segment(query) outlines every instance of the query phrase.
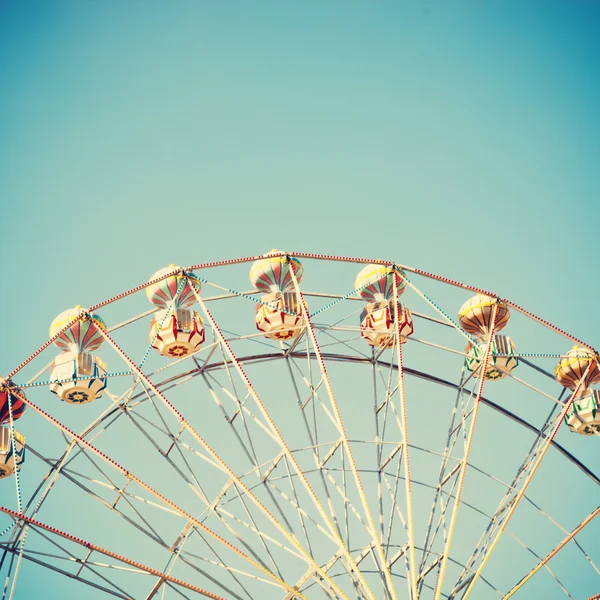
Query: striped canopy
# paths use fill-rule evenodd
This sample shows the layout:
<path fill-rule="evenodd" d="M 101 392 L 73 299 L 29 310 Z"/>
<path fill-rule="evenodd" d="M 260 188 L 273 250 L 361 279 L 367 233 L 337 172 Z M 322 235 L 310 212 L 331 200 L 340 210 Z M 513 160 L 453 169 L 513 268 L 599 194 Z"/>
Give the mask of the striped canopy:
<path fill-rule="evenodd" d="M 81 306 L 77 306 L 63 312 L 56 317 L 51 324 L 50 329 L 50 336 L 52 337 L 72 321 L 74 321 L 71 327 L 65 330 L 54 342 L 55 345 L 65 352 L 71 351 L 76 352 L 91 352 L 97 349 L 101 346 L 103 339 L 100 330 L 106 331 L 106 325 L 102 319 L 97 315 L 93 314 L 88 318 L 82 319 L 75 321 L 80 314 L 81 310 Z"/>
<path fill-rule="evenodd" d="M 146 287 L 146 294 L 148 299 L 154 304 L 164 309 L 174 304 L 175 308 L 186 308 L 191 306 L 196 303 L 196 298 L 188 281 L 184 281 L 185 276 L 180 273 L 165 278 Z M 181 268 L 175 265 L 170 265 L 153 274 L 149 281 L 153 280 Z M 199 280 L 192 274 L 186 274 L 192 280 L 197 291 L 200 292 L 201 284 Z"/>
<path fill-rule="evenodd" d="M 477 338 L 482 337 L 490 332 L 495 305 L 497 305 L 497 309 L 494 330 L 496 334 L 507 325 L 510 317 L 510 312 L 508 307 L 504 301 L 481 294 L 476 294 L 464 303 L 459 311 L 459 323 L 464 330 Z"/>
<path fill-rule="evenodd" d="M 0 426 L 10 422 L 9 401 L 9 393 L 6 388 L 0 391 Z M 13 420 L 20 418 L 25 410 L 26 405 L 23 401 L 13 394 L 12 393 L 10 399 L 12 403 L 12 408 Z"/>
<path fill-rule="evenodd" d="M 357 293 L 364 299 L 370 302 L 379 302 L 385 300 L 390 300 L 393 298 L 394 280 L 394 268 L 391 266 L 371 264 L 361 270 L 357 276 L 355 282 L 355 289 L 359 290 Z M 402 278 L 398 278 L 399 280 L 397 289 L 398 297 L 405 291 L 407 284 L 406 280 Z M 403 271 L 399 272 L 404 275 Z"/>
<path fill-rule="evenodd" d="M 579 385 L 579 395 L 581 395 L 589 386 L 600 382 L 600 366 L 598 361 L 598 357 L 593 350 L 575 345 L 559 362 L 555 369 L 555 376 L 557 380 L 561 385 L 574 391 Z"/>
<path fill-rule="evenodd" d="M 297 259 L 293 258 L 289 258 L 285 256 L 268 256 L 268 253 L 264 259 L 259 260 L 254 263 L 250 272 L 250 280 L 253 286 L 265 293 L 294 291 L 294 285 L 291 273 L 290 262 L 294 266 L 296 278 L 300 282 L 303 275 L 303 268 L 301 262 Z"/>

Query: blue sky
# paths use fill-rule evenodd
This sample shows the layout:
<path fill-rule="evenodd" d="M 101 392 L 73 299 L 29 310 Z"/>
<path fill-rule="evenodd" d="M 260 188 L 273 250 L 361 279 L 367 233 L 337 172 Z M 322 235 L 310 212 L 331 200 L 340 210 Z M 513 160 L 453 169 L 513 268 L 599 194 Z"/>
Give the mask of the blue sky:
<path fill-rule="evenodd" d="M 150 274 L 168 263 L 188 264 L 260 253 L 270 248 L 385 258 L 459 279 L 504 295 L 598 347 L 600 335 L 595 299 L 598 292 L 596 241 L 599 211 L 600 4 L 592 1 L 472 1 L 292 2 L 24 1 L 0 0 L 0 203 L 3 211 L 0 256 L 4 285 L 0 318 L 0 373 L 8 372 L 45 340 L 51 318 L 72 304 L 89 305 L 146 280 Z"/>

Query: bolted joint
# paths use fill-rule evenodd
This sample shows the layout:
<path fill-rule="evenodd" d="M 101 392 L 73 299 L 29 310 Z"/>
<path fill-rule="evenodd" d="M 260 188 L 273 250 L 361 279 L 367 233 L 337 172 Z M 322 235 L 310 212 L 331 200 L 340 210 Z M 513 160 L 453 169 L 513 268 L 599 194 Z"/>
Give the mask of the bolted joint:
<path fill-rule="evenodd" d="M 81 322 L 89 321 L 94 322 L 96 325 L 97 321 L 87 310 L 81 308 L 80 314 L 82 315 L 80 319 Z"/>
<path fill-rule="evenodd" d="M 0 376 L 0 393 L 12 393 L 13 396 L 15 392 L 20 392 L 21 390 L 13 383 L 11 379 L 6 379 Z"/>
<path fill-rule="evenodd" d="M 179 275 L 185 278 L 192 288 L 196 291 L 201 288 L 202 283 L 199 277 L 192 272 L 189 272 L 182 268 Z"/>

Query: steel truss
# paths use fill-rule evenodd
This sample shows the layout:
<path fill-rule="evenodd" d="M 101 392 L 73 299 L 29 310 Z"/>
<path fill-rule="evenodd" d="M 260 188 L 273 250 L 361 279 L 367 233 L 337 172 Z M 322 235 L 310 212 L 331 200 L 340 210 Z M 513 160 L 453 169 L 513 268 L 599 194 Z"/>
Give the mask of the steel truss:
<path fill-rule="evenodd" d="M 567 597 L 573 596 L 547 563 L 571 541 L 586 564 L 600 574 L 595 563 L 575 537 L 598 516 L 596 508 L 570 532 L 525 493 L 547 451 L 559 452 L 596 486 L 600 479 L 554 437 L 574 396 L 557 398 L 521 377 L 513 380 L 550 404 L 542 425 L 531 424 L 483 393 L 490 385 L 461 369 L 457 383 L 403 363 L 413 346 L 461 358 L 465 353 L 431 338 L 415 337 L 405 347 L 396 321 L 392 351 L 366 349 L 355 321 L 359 306 L 355 294 L 304 293 L 293 273 L 306 325 L 301 335 L 290 343 L 273 344 L 256 333 L 241 335 L 231 332 L 209 308 L 238 298 L 259 302 L 254 291 L 240 291 L 205 282 L 223 293 L 211 297 L 195 291 L 211 339 L 193 356 L 155 369 L 145 366 L 148 350 L 139 366 L 113 337 L 155 312 L 148 310 L 129 317 L 105 334 L 105 344 L 122 360 L 125 370 L 112 373 L 111 383 L 131 377 L 131 384 L 118 393 L 107 391 L 112 403 L 78 434 L 20 392 L 13 391 L 63 439 L 52 456 L 28 439 L 29 458 L 48 471 L 16 509 L 0 507 L 10 521 L 0 540 L 0 570 L 6 573 L 3 598 L 13 598 L 21 561 L 42 566 L 118 598 L 139 597 L 139 587 L 128 591 L 122 581 L 144 577 L 149 581 L 144 597 L 257 598 L 363 598 L 378 599 L 467 598 L 475 588 L 509 598 L 544 570 Z M 130 535 L 139 536 L 161 556 L 162 568 L 152 567 L 40 522 L 37 515 L 67 485 L 71 494 L 84 498 Z M 487 467 L 469 460 L 481 405 L 501 419 L 510 419 L 532 436 L 532 444 L 511 481 L 503 482 Z M 456 391 L 443 451 L 439 452 L 412 442 L 407 378 Z M 371 375 L 373 437 L 354 438 L 347 430 L 342 396 L 330 371 L 337 362 Z M 173 487 L 158 490 L 151 472 L 138 475 L 116 462 L 103 448 L 112 431 L 126 427 L 145 442 L 148 454 L 192 495 L 180 498 Z M 515 577 L 513 588 L 503 591 L 482 573 L 504 531 L 537 562 L 533 568 Z M 508 525 L 522 499 L 564 534 L 562 541 L 543 555 Z M 228 442 L 240 452 L 234 457 L 214 446 L 203 433 L 196 414 L 190 415 L 169 397 L 181 391 L 213 402 L 223 420 Z M 418 320 L 457 333 L 457 342 L 467 336 L 445 311 L 414 284 L 415 277 L 424 277 L 470 291 L 484 291 L 404 266 L 408 287 L 422 303 L 412 311 Z M 249 375 L 262 365 L 280 365 L 295 404 L 294 427 L 280 421 L 270 397 Z M 465 481 L 473 472 L 505 489 L 494 512 L 483 510 L 462 496 Z M 480 538 L 465 559 L 453 557 L 453 535 L 468 514 L 486 520 Z M 425 455 L 440 461 L 436 480 L 424 480 L 411 468 L 412 460 Z M 423 528 L 418 531 L 414 518 L 416 490 L 426 490 L 432 499 Z M 249 262 L 258 256 L 194 266 L 184 272 Z M 583 343 L 509 302 L 515 310 L 572 341 Z M 144 284 L 88 309 L 93 312 L 144 289 Z M 22 386 L 23 390 L 44 388 L 44 367 Z M 300 258 L 355 263 L 384 262 L 300 254 Z M 51 340 L 9 374 L 12 378 L 50 346 Z M 522 357 L 523 368 L 550 375 L 535 362 Z M 351 309 L 329 321 L 322 319 L 335 307 Z M 331 303 L 311 314 L 308 303 L 326 300 Z M 492 349 L 487 343 L 484 370 Z"/>

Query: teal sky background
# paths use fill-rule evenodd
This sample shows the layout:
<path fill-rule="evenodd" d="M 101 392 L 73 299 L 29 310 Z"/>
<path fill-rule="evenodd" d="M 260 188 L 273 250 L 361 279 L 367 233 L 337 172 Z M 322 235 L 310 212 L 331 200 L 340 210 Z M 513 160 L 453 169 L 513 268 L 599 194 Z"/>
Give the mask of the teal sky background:
<path fill-rule="evenodd" d="M 600 2 L 580 0 L 341 1 L 267 2 L 0 0 L 0 262 L 4 281 L 0 315 L 0 373 L 7 373 L 47 339 L 47 325 L 57 313 L 74 304 L 90 305 L 140 283 L 167 263 L 190 264 L 261 253 L 272 248 L 388 259 L 480 286 L 509 298 L 599 348 L 597 251 L 600 147 Z M 591 439 L 588 465 L 598 471 L 598 439 Z"/>

